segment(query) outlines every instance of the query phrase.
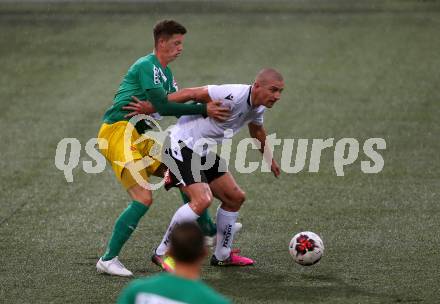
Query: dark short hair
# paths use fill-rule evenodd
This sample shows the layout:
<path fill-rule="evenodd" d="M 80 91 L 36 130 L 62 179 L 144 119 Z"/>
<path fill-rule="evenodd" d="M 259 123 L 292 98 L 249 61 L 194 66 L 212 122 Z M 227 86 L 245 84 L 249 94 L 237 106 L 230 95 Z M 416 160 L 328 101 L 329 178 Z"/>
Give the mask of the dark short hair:
<path fill-rule="evenodd" d="M 157 23 L 154 27 L 153 31 L 155 46 L 158 42 L 160 38 L 164 38 L 167 39 L 171 37 L 172 35 L 176 34 L 180 34 L 184 35 L 187 31 L 185 27 L 179 23 L 173 20 L 162 20 Z"/>
<path fill-rule="evenodd" d="M 170 236 L 170 246 L 169 253 L 176 261 L 181 262 L 188 263 L 192 263 L 198 260 L 205 255 L 205 248 L 204 237 L 203 233 L 197 224 L 192 222 L 187 222 L 175 226 Z"/>

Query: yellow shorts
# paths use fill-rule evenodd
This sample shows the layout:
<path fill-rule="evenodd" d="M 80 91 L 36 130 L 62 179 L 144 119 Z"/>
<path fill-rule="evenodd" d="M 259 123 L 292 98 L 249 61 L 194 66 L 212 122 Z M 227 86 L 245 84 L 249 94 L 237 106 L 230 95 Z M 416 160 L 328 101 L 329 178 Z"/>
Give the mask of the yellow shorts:
<path fill-rule="evenodd" d="M 161 150 L 162 146 L 152 138 L 146 138 L 140 141 L 141 137 L 134 127 L 126 121 L 121 121 L 111 124 L 103 123 L 98 133 L 99 150 L 110 163 L 117 178 L 122 184 L 124 188 L 129 189 L 137 183 L 127 168 L 127 166 L 143 159 L 146 161 L 147 167 L 143 170 L 139 171 L 139 173 L 145 181 L 156 171 L 161 164 L 160 160 Z"/>

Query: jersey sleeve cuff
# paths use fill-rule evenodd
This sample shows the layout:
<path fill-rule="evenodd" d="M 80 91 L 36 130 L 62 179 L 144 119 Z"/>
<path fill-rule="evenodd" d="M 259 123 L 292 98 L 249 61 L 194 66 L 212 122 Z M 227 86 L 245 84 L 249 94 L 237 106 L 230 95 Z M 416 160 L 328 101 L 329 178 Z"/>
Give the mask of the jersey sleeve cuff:
<path fill-rule="evenodd" d="M 202 103 L 201 105 L 200 103 L 201 109 L 201 115 L 206 116 L 207 116 L 207 105 L 206 103 Z"/>

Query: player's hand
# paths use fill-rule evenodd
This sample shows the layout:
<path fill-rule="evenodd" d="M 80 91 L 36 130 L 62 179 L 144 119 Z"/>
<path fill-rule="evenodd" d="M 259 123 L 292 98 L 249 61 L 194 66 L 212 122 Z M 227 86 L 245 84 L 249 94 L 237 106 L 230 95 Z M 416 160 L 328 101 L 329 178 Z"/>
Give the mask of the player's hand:
<path fill-rule="evenodd" d="M 132 111 L 124 116 L 125 118 L 129 118 L 139 114 L 144 114 L 148 115 L 156 112 L 156 111 L 154 107 L 150 102 L 146 101 L 142 101 L 137 98 L 138 97 L 132 96 L 133 102 L 131 102 L 126 106 L 122 107 L 123 111 L 124 110 Z"/>
<path fill-rule="evenodd" d="M 222 106 L 221 102 L 219 101 L 212 101 L 214 102 L 209 102 L 207 105 L 207 115 L 219 121 L 224 121 L 229 118 L 230 114 L 230 112 L 229 108 Z"/>
<path fill-rule="evenodd" d="M 279 166 L 277 162 L 273 159 L 272 162 L 271 166 L 271 170 L 275 177 L 277 178 L 279 177 L 281 172 Z"/>

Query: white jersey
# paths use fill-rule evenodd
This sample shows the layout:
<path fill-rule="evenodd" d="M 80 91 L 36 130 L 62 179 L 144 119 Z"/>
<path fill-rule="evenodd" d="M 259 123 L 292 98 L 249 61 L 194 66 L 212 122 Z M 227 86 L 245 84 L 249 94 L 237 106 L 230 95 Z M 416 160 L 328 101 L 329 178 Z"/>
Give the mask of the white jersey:
<path fill-rule="evenodd" d="M 221 102 L 223 106 L 228 107 L 231 115 L 226 121 L 222 122 L 217 121 L 209 117 L 205 118 L 200 115 L 183 116 L 179 118 L 176 125 L 172 128 L 171 133 L 172 145 L 180 141 L 184 142 L 188 148 L 202 155 L 207 153 L 206 144 L 208 141 L 211 145 L 220 143 L 226 138 L 230 138 L 234 135 L 245 125 L 251 122 L 258 125 L 263 125 L 263 116 L 266 108 L 264 106 L 252 107 L 251 102 L 251 85 L 229 84 L 227 85 L 208 85 L 208 91 L 209 95 L 212 100 Z"/>

